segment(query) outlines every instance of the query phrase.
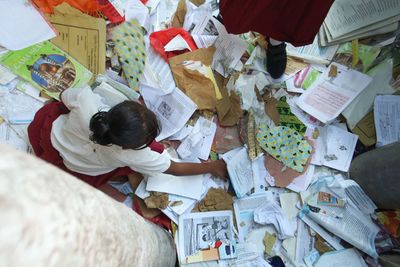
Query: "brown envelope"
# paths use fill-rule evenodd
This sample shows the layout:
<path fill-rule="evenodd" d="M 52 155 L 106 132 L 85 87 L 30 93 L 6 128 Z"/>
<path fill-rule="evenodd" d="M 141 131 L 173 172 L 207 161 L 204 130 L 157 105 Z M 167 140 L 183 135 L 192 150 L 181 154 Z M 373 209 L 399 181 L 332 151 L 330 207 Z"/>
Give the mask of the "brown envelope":
<path fill-rule="evenodd" d="M 216 73 L 214 76 L 219 88 L 223 98 L 217 101 L 216 109 L 219 121 L 219 125 L 227 127 L 236 125 L 242 116 L 243 112 L 240 105 L 240 97 L 236 93 L 232 92 L 230 96 L 229 95 L 226 87 L 227 79 L 226 81 L 222 75 Z"/>

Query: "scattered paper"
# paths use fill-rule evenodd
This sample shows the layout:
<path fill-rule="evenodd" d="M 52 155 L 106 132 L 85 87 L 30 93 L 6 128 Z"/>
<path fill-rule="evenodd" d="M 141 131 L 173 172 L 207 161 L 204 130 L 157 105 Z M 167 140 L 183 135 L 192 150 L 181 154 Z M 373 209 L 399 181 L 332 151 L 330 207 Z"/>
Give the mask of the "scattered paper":
<path fill-rule="evenodd" d="M 180 89 L 195 102 L 200 110 L 208 109 L 209 110 L 214 110 L 217 102 L 215 86 L 215 80 L 212 79 L 210 75 L 205 75 L 197 70 L 192 70 L 185 66 L 190 62 L 196 62 L 198 61 L 205 66 L 211 66 L 212 61 L 215 50 L 214 46 L 208 48 L 201 48 L 194 51 L 175 56 L 169 59 L 169 63 L 177 86 Z"/>
<path fill-rule="evenodd" d="M 326 147 L 326 151 L 324 156 L 323 165 L 335 169 L 345 172 L 347 172 L 349 168 L 354 152 L 358 137 L 357 136 L 342 129 L 333 125 L 329 125 L 324 128 L 326 132 L 322 135 L 326 136 L 326 141 L 325 145 Z"/>
<path fill-rule="evenodd" d="M 394 95 L 387 95 L 385 96 L 376 96 L 374 103 L 374 116 L 375 126 L 377 138 L 377 146 L 383 146 L 400 140 L 400 96 Z"/>
<path fill-rule="evenodd" d="M 335 54 L 337 49 L 338 49 L 338 45 L 335 45 L 327 47 L 323 47 L 319 46 L 318 42 L 318 38 L 316 37 L 313 42 L 313 43 L 308 45 L 299 47 L 295 47 L 287 42 L 287 47 L 286 47 L 288 55 L 300 58 L 310 62 L 313 62 L 323 64 L 329 64 Z"/>
<path fill-rule="evenodd" d="M 298 106 L 311 115 L 324 123 L 328 123 L 334 120 L 351 102 L 355 98 L 365 89 L 372 79 L 368 76 L 357 71 L 349 69 L 345 66 L 334 63 L 330 65 L 338 67 L 338 75 L 335 77 L 328 77 L 330 67 L 324 72 L 311 88 L 301 95 L 297 102 Z"/>
<path fill-rule="evenodd" d="M 197 107 L 188 97 L 177 88 L 172 93 L 164 95 L 161 90 L 143 85 L 140 89 L 146 104 L 146 106 L 156 114 L 161 124 L 161 131 L 159 135 L 156 139 L 158 141 L 163 140 L 176 133 L 183 128 L 186 123 L 195 111 Z"/>
<path fill-rule="evenodd" d="M 254 221 L 259 224 L 266 225 L 270 224 L 274 225 L 275 229 L 277 230 L 278 236 L 281 240 L 294 236 L 296 229 L 296 220 L 288 220 L 285 216 L 283 212 L 282 208 L 272 201 L 265 203 L 254 211 Z"/>
<path fill-rule="evenodd" d="M 152 191 L 163 192 L 172 194 L 182 196 L 193 199 L 200 200 L 202 196 L 203 190 L 203 175 L 183 176 L 177 176 L 161 173 L 160 174 L 151 176 L 148 177 L 146 188 L 147 191 Z"/>
<path fill-rule="evenodd" d="M 368 266 L 365 262 L 364 260 L 358 252 L 353 248 L 349 249 L 346 249 L 338 251 L 324 253 L 319 259 L 314 266 L 317 267 L 334 267 L 338 266 L 355 267 L 366 267 Z"/>
<path fill-rule="evenodd" d="M 10 50 L 20 50 L 39 43 L 50 39 L 56 36 L 56 33 L 50 24 L 45 19 L 42 14 L 38 11 L 30 1 L 24 0 L 4 0 L 0 2 L 0 23 L 2 26 L 0 30 L 0 45 Z"/>
<path fill-rule="evenodd" d="M 224 154 L 223 158 L 227 165 L 227 168 L 232 185 L 236 193 L 237 197 L 241 198 L 248 194 L 254 186 L 253 171 L 252 172 L 251 162 L 248 156 L 247 149 L 244 147 L 239 150 L 235 149 L 233 153 L 231 152 Z"/>
<path fill-rule="evenodd" d="M 5 122 L 1 123 L 0 124 L 0 143 L 9 145 L 10 146 L 18 150 L 25 152 L 30 152 L 30 148 L 28 143 L 20 136 Z"/>
<path fill-rule="evenodd" d="M 187 49 L 190 51 L 192 51 L 188 44 L 180 34 L 178 34 L 168 43 L 164 46 L 164 48 L 166 52 L 173 51 L 185 50 Z"/>
<path fill-rule="evenodd" d="M 334 195 L 336 194 L 330 189 L 333 185 L 329 182 L 333 177 L 325 177 L 312 185 L 309 190 L 310 194 L 305 200 L 306 205 L 304 205 L 299 217 L 308 217 L 326 229 L 374 258 L 377 258 L 378 256 L 375 246 L 375 238 L 380 230 L 378 226 L 372 221 L 370 217 L 364 214 L 359 210 L 351 205 L 345 205 L 344 207 L 328 206 L 318 204 L 318 198 L 319 192 L 325 192 Z M 342 195 L 336 195 L 337 198 L 346 198 Z"/>
<path fill-rule="evenodd" d="M 152 47 L 147 48 L 147 54 L 145 67 L 144 72 L 140 79 L 140 82 L 145 85 L 156 88 L 160 88 L 161 91 L 165 94 L 171 93 L 176 87 L 176 85 L 170 68 L 168 64 L 158 53 L 154 51 Z"/>
<path fill-rule="evenodd" d="M 199 118 L 194 126 L 192 131 L 189 136 L 184 139 L 180 145 L 177 150 L 178 153 L 181 158 L 186 159 L 196 157 L 203 160 L 208 160 L 209 156 L 214 137 L 216 132 L 217 127 L 215 123 L 200 116 Z"/>
<path fill-rule="evenodd" d="M 239 240 L 243 243 L 254 223 L 254 210 L 268 201 L 268 197 L 265 193 L 263 194 L 255 195 L 239 199 L 235 199 L 233 204 L 235 215 L 237 228 L 239 233 Z"/>
<path fill-rule="evenodd" d="M 378 94 L 390 94 L 394 93 L 394 90 L 389 84 L 392 78 L 392 73 L 393 65 L 392 60 L 388 60 L 390 61 L 385 61 L 367 73 L 369 75 L 372 77 L 372 81 L 361 94 L 354 99 L 351 103 L 342 113 L 345 118 L 348 125 L 350 129 L 354 129 L 359 121 L 372 110 L 375 97 Z"/>

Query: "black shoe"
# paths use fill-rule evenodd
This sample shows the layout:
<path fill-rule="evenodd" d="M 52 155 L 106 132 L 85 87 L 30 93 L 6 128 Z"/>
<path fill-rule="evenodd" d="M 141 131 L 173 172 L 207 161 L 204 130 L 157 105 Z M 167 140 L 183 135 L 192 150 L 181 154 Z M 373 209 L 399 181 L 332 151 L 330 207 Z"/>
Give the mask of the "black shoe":
<path fill-rule="evenodd" d="M 274 267 L 285 267 L 285 265 L 282 259 L 278 256 L 274 256 L 272 257 L 267 260 L 270 265 Z"/>
<path fill-rule="evenodd" d="M 268 40 L 267 57 L 267 70 L 271 77 L 275 79 L 280 78 L 283 74 L 286 68 L 287 61 L 286 44 L 284 43 L 275 46 L 271 45 L 269 41 Z"/>

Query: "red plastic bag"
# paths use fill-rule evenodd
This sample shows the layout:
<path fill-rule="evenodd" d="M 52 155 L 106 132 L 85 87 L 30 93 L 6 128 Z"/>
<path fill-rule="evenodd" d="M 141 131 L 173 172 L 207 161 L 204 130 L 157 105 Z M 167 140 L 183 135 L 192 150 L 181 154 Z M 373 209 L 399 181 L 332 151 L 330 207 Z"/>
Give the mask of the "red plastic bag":
<path fill-rule="evenodd" d="M 64 2 L 68 3 L 71 6 L 76 8 L 85 13 L 94 14 L 99 11 L 102 5 L 97 1 L 95 0 L 33 0 L 33 1 L 40 9 L 46 13 L 53 13 L 53 9 Z"/>
<path fill-rule="evenodd" d="M 125 21 L 125 17 L 121 16 L 119 12 L 116 9 L 109 1 L 105 0 L 104 0 L 100 2 L 104 2 L 102 6 L 100 8 L 101 14 L 102 12 L 104 16 L 106 16 L 111 23 L 115 23 L 115 24 L 124 22 Z"/>
<path fill-rule="evenodd" d="M 168 58 L 176 56 L 190 51 L 187 49 L 183 50 L 166 52 L 164 46 L 168 44 L 172 39 L 178 35 L 181 35 L 186 42 L 187 42 L 189 46 L 192 51 L 197 50 L 197 47 L 191 35 L 186 31 L 182 28 L 170 28 L 162 31 L 154 32 L 150 35 L 150 43 L 153 48 L 168 62 Z"/>

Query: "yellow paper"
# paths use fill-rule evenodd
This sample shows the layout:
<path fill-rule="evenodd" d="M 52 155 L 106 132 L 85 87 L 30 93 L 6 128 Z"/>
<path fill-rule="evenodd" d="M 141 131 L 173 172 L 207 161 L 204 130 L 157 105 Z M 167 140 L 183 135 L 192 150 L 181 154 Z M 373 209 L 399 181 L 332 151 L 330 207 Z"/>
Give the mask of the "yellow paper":
<path fill-rule="evenodd" d="M 265 248 L 265 252 L 269 255 L 273 254 L 272 253 L 273 248 L 277 240 L 277 238 L 275 234 L 271 234 L 267 232 L 266 231 L 263 241 Z"/>
<path fill-rule="evenodd" d="M 351 130 L 353 133 L 358 135 L 361 142 L 366 146 L 371 146 L 375 144 L 376 142 L 376 134 L 374 120 L 373 112 L 370 112 L 362 119 L 358 122 L 354 129 Z"/>
<path fill-rule="evenodd" d="M 106 29 L 106 24 L 105 20 L 101 18 L 97 18 L 84 14 L 78 10 L 71 7 L 66 3 L 56 7 L 53 15 L 49 15 L 48 18 L 54 27 L 59 33 L 59 35 L 50 41 L 70 55 L 87 68 L 94 74 L 103 73 L 105 69 Z"/>
<path fill-rule="evenodd" d="M 354 68 L 357 64 L 359 60 L 358 45 L 358 39 L 356 39 L 352 41 L 352 67 Z"/>

